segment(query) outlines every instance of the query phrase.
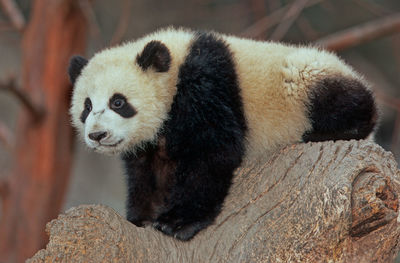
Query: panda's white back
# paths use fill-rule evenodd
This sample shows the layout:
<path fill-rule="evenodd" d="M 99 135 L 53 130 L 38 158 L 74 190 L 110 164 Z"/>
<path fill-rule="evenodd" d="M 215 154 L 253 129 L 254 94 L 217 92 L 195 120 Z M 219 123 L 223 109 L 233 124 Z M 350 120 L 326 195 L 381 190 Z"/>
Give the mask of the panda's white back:
<path fill-rule="evenodd" d="M 225 40 L 229 45 L 234 57 L 247 121 L 249 130 L 247 135 L 248 143 L 248 150 L 247 155 L 250 159 L 274 151 L 277 147 L 291 143 L 300 142 L 305 131 L 311 129 L 311 124 L 307 115 L 310 91 L 318 81 L 328 77 L 342 76 L 363 81 L 361 77 L 335 55 L 314 47 L 302 47 L 271 42 L 256 41 L 230 36 L 224 36 Z"/>

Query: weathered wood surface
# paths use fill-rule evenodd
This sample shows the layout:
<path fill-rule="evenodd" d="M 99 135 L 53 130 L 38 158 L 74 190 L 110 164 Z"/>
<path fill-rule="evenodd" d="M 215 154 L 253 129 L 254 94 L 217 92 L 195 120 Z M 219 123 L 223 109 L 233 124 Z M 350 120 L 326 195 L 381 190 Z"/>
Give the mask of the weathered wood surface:
<path fill-rule="evenodd" d="M 198 234 L 192 241 L 184 243 L 163 235 L 151 228 L 138 228 L 128 222 L 109 208 L 98 205 L 86 205 L 71 209 L 47 225 L 50 241 L 46 249 L 39 251 L 29 262 L 100 262 L 104 261 L 133 262 L 386 262 L 392 262 L 398 251 L 400 231 L 398 219 L 400 184 L 399 171 L 392 155 L 373 143 L 365 141 L 359 142 L 330 142 L 293 145 L 281 150 L 265 163 L 248 165 L 238 171 L 223 211 L 212 226 Z"/>

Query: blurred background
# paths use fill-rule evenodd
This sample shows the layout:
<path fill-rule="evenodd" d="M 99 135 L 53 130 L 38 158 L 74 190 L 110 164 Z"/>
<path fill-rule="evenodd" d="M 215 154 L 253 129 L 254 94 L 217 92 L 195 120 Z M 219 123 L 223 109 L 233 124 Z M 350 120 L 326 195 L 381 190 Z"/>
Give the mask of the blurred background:
<path fill-rule="evenodd" d="M 89 58 L 98 50 L 140 37 L 159 28 L 172 25 L 198 29 L 206 29 L 261 40 L 272 40 L 305 45 L 313 44 L 322 46 L 337 53 L 372 83 L 377 97 L 382 116 L 375 140 L 388 151 L 392 151 L 399 161 L 400 118 L 400 0 L 171 0 L 167 1 L 145 0 L 130 1 L 126 0 L 0 0 L 0 48 L 1 52 L 0 69 L 0 262 L 23 262 L 46 244 L 45 224 L 66 209 L 81 204 L 106 204 L 124 216 L 125 189 L 123 172 L 118 158 L 99 155 L 87 150 L 82 142 L 76 140 L 67 113 L 71 91 L 66 72 L 69 57 L 73 54 L 82 54 Z"/>

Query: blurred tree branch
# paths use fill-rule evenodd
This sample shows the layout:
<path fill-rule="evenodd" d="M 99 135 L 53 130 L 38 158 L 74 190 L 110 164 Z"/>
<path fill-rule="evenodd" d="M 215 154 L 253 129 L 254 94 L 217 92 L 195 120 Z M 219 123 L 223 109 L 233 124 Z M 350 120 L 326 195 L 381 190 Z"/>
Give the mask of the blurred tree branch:
<path fill-rule="evenodd" d="M 364 24 L 355 26 L 333 34 L 327 36 L 317 41 L 316 40 L 316 44 L 330 50 L 334 50 L 336 51 L 346 49 L 377 38 L 387 35 L 395 33 L 400 32 L 400 12 L 395 14 L 391 15 L 368 22 Z"/>
<path fill-rule="evenodd" d="M 318 38 L 320 34 L 319 32 L 314 29 L 312 25 L 305 16 L 299 16 L 296 21 L 296 24 L 302 32 L 304 36 L 306 36 L 308 40 L 314 40 Z"/>
<path fill-rule="evenodd" d="M 6 210 L 6 204 L 5 200 L 8 198 L 9 192 L 9 177 L 7 176 L 2 176 L 4 175 L 0 176 L 0 201 L 2 201 L 2 205 L 3 204 L 1 208 L 2 208 L 1 213 L 2 215 Z"/>
<path fill-rule="evenodd" d="M 288 14 L 289 7 L 291 6 L 287 5 L 273 12 L 261 19 L 256 22 L 252 25 L 250 26 L 241 33 L 242 36 L 247 37 L 259 37 L 263 35 L 267 30 L 276 25 L 279 23 L 282 23 L 289 19 L 293 18 Z M 324 0 L 311 0 L 306 3 L 304 8 L 310 7 L 315 5 L 318 4 Z M 295 12 L 294 15 L 296 15 Z"/>
<path fill-rule="evenodd" d="M 266 1 L 262 0 L 250 0 L 249 2 L 252 12 L 257 20 L 258 20 L 265 16 L 266 12 Z"/>
<path fill-rule="evenodd" d="M 30 113 L 31 113 L 36 121 L 42 119 L 45 114 L 45 110 L 42 105 L 41 105 L 34 103 L 33 99 L 25 92 L 16 86 L 15 79 L 14 77 L 10 77 L 8 80 L 2 83 L 0 81 L 0 90 L 4 90 L 9 92 L 17 98 L 23 105 L 28 111 Z"/>
<path fill-rule="evenodd" d="M 390 14 L 391 12 L 385 8 L 379 5 L 374 3 L 374 2 L 362 0 L 351 0 L 359 6 L 367 10 L 373 14 L 380 16 Z"/>
<path fill-rule="evenodd" d="M 0 122 L 0 142 L 4 145 L 7 150 L 11 152 L 14 148 L 15 147 L 14 143 L 14 139 L 10 130 L 10 129 L 7 128 L 7 126 Z"/>
<path fill-rule="evenodd" d="M 133 2 L 129 0 L 124 0 L 123 5 L 122 14 L 120 17 L 118 24 L 114 33 L 114 34 L 111 39 L 110 44 L 112 46 L 119 43 L 122 39 L 128 27 L 130 21 L 131 15 L 132 4 Z"/>
<path fill-rule="evenodd" d="M 279 0 L 268 0 L 267 2 L 269 10 L 271 10 L 271 11 L 279 9 L 281 6 L 281 1 Z"/>
<path fill-rule="evenodd" d="M 0 25 L 0 30 L 1 32 L 6 31 L 10 31 L 15 30 L 13 26 L 10 23 L 6 22 L 1 22 Z"/>
<path fill-rule="evenodd" d="M 310 0 L 295 0 L 290 6 L 285 14 L 282 19 L 282 21 L 277 27 L 271 35 L 269 39 L 274 40 L 281 40 L 285 35 L 297 18 L 306 6 L 309 1 Z"/>
<path fill-rule="evenodd" d="M 12 25 L 19 31 L 22 31 L 25 27 L 25 23 L 26 25 L 25 19 L 17 5 L 14 0 L 0 0 L 0 3 L 4 11 L 10 20 Z"/>
<path fill-rule="evenodd" d="M 104 41 L 101 34 L 101 30 L 97 20 L 96 15 L 93 9 L 92 4 L 90 0 L 80 0 L 79 2 L 82 11 L 85 16 L 87 21 L 88 21 L 89 31 L 95 40 L 100 42 L 101 44 L 101 48 L 103 47 L 104 43 Z"/>

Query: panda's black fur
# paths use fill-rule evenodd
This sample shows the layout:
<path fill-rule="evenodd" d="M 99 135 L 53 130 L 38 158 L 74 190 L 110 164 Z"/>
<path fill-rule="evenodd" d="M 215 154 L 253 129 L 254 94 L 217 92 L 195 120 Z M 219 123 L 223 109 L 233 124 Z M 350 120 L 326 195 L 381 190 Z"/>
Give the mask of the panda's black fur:
<path fill-rule="evenodd" d="M 122 154 L 127 176 L 128 191 L 127 212 L 127 219 L 138 226 L 151 223 L 158 230 L 182 240 L 189 240 L 199 231 L 212 223 L 221 210 L 224 199 L 228 193 L 234 171 L 242 162 L 246 152 L 245 141 L 248 130 L 235 62 L 229 45 L 215 33 L 198 32 L 194 36 L 183 63 L 179 67 L 178 79 L 175 95 L 168 116 L 158 132 L 157 139 L 144 142 L 135 152 L 127 151 Z M 316 82 L 309 90 L 308 115 L 312 128 L 303 133 L 303 142 L 346 139 L 365 139 L 373 130 L 378 117 L 372 93 L 360 81 L 339 76 L 332 76 Z M 157 72 L 167 72 L 173 59 L 167 46 L 158 41 L 151 41 L 136 58 L 136 62 L 144 72 L 152 68 Z M 72 59 L 69 72 L 73 83 L 86 63 L 80 56 Z"/>
<path fill-rule="evenodd" d="M 179 71 L 179 80 L 176 93 L 168 119 L 162 129 L 162 135 L 165 139 L 165 149 L 166 155 L 176 165 L 168 176 L 172 176 L 174 185 L 170 190 L 165 205 L 167 209 L 158 216 L 155 223 L 157 227 L 168 234 L 173 235 L 183 240 L 189 239 L 198 231 L 206 225 L 210 224 L 219 212 L 224 199 L 229 189 L 234 169 L 240 165 L 244 152 L 243 141 L 246 127 L 235 68 L 230 51 L 224 42 L 211 34 L 204 33 L 198 35 L 192 46 L 186 59 Z M 130 204 L 141 199 L 136 197 L 142 190 L 136 189 L 130 192 Z M 130 170 L 130 164 L 137 158 L 131 154 L 130 158 L 124 157 L 126 167 Z M 131 171 L 129 181 L 137 181 L 134 177 L 137 172 Z M 152 150 L 147 158 L 152 159 L 155 151 Z M 143 193 L 143 196 L 150 196 L 154 194 Z M 153 187 L 152 191 L 157 191 L 157 187 Z"/>

